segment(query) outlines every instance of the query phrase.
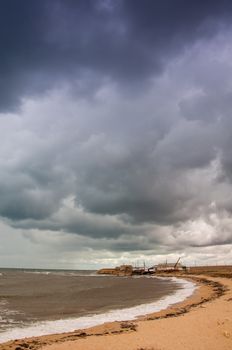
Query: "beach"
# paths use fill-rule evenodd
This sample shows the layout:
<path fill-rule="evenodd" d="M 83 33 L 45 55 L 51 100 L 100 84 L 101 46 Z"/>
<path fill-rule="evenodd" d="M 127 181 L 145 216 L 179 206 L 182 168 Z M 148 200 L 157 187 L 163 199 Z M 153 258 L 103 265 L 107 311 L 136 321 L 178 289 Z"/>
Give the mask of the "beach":
<path fill-rule="evenodd" d="M 232 348 L 232 279 L 224 277 L 214 277 L 207 275 L 180 275 L 198 284 L 198 287 L 192 296 L 180 303 L 173 305 L 167 309 L 162 311 L 144 316 L 132 321 L 128 321 L 107 323 L 83 330 L 83 329 L 73 332 L 37 337 L 28 338 L 23 340 L 15 340 L 0 345 L 0 349 L 10 350 L 21 350 L 29 348 L 36 350 L 40 348 L 44 350 L 64 350 L 68 349 L 73 350 L 87 350 L 118 349 L 133 350 L 188 349 L 213 349 L 228 350 Z"/>

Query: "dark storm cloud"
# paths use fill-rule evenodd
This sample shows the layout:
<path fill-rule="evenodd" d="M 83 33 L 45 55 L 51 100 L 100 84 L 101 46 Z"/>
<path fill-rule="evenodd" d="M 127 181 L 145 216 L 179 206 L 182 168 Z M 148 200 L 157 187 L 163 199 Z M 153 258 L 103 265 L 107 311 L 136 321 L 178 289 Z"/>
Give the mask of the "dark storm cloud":
<path fill-rule="evenodd" d="M 232 218 L 232 138 L 231 109 L 232 54 L 230 21 L 232 4 L 226 1 L 111 1 L 58 1 L 2 1 L 0 16 L 2 54 L 0 58 L 0 108 L 6 112 L 0 114 L 0 221 L 22 234 L 22 239 L 59 250 L 79 251 L 86 249 L 111 252 L 143 251 L 150 255 L 149 250 L 171 254 L 175 251 L 182 253 L 187 247 L 189 252 L 210 247 L 210 256 L 217 245 L 223 247 L 231 242 Z"/>
<path fill-rule="evenodd" d="M 86 88 L 78 86 L 79 79 L 84 76 L 94 75 L 95 81 L 106 77 L 127 85 L 132 83 L 141 85 L 152 74 L 160 72 L 167 61 L 167 54 L 169 58 L 199 38 L 212 36 L 217 30 L 221 22 L 225 23 L 231 19 L 232 11 L 232 5 L 230 1 L 197 1 L 187 2 L 182 0 L 168 1 L 142 1 L 126 0 L 106 1 L 102 0 L 94 1 L 81 0 L 77 1 L 67 0 L 44 1 L 26 0 L 22 2 L 16 0 L 2 1 L 0 15 L 0 42 L 1 46 L 0 65 L 0 88 L 1 92 L 0 107 L 2 111 L 12 109 L 18 105 L 22 97 L 43 92 L 65 81 L 72 81 L 78 90 L 92 89 L 95 84 L 92 78 Z"/>
<path fill-rule="evenodd" d="M 226 111 L 230 111 L 230 102 L 220 110 L 221 122 L 219 123 L 216 116 L 206 122 L 204 111 L 213 99 L 220 77 L 214 89 L 207 87 L 206 80 L 217 67 L 208 65 L 208 71 L 204 71 L 204 91 L 207 96 L 203 112 L 198 104 L 194 102 L 202 88 L 202 83 L 196 84 L 191 76 L 199 67 L 202 61 L 213 56 L 205 42 L 199 57 L 198 49 L 192 53 L 192 60 L 187 56 L 179 63 L 175 63 L 150 89 L 147 94 L 135 97 L 121 96 L 116 89 L 109 84 L 102 85 L 94 99 L 75 99 L 66 92 L 56 92 L 43 99 L 25 102 L 21 114 L 17 116 L 2 116 L 0 133 L 2 145 L 1 182 L 1 215 L 11 220 L 14 226 L 29 229 L 36 227 L 42 230 L 62 230 L 92 237 L 119 237 L 123 235 L 137 235 L 142 231 L 145 235 L 153 229 L 145 224 L 170 225 L 196 218 L 209 212 L 208 206 L 216 199 L 219 207 L 229 209 L 231 200 L 228 196 L 230 187 L 224 179 L 218 177 L 222 172 L 220 168 L 223 158 L 220 153 L 226 154 L 225 137 L 225 129 L 227 129 L 229 143 L 230 130 L 225 122 Z M 63 211 L 63 200 L 72 195 L 74 206 L 83 210 L 72 213 L 71 209 Z M 226 86 L 217 101 L 218 109 L 226 92 Z M 227 72 L 227 80 L 230 81 L 230 71 L 225 61 L 224 66 Z M 156 239 L 160 237 L 160 228 L 155 230 Z M 219 171 L 215 162 L 220 155 Z M 186 89 L 186 80 L 191 88 Z M 167 73 L 170 79 L 164 78 Z M 194 114 L 195 118 L 187 117 Z"/>

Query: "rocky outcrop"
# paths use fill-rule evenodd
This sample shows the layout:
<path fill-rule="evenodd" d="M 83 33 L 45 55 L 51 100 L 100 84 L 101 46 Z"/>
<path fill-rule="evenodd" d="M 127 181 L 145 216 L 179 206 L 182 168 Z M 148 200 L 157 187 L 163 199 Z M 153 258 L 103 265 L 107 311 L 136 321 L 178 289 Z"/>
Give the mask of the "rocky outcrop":
<path fill-rule="evenodd" d="M 132 265 L 121 265 L 121 266 L 114 268 L 104 268 L 97 271 L 98 274 L 103 274 L 119 276 L 131 276 L 133 272 L 133 268 Z"/>

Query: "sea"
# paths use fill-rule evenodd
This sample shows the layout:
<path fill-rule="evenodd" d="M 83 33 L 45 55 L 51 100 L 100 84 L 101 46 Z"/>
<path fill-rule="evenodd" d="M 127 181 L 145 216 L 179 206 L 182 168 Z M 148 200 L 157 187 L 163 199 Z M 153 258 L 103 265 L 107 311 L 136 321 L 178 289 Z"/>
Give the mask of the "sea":
<path fill-rule="evenodd" d="M 185 280 L 168 277 L 162 278 L 142 276 L 128 277 L 118 277 L 107 275 L 98 275 L 95 271 L 69 270 L 11 269 L 0 269 L 0 343 L 10 340 L 56 333 L 61 333 L 89 327 L 107 322 L 129 320 L 133 320 L 140 316 L 164 309 L 171 305 L 184 299 L 191 295 L 196 287 L 193 283 Z"/>

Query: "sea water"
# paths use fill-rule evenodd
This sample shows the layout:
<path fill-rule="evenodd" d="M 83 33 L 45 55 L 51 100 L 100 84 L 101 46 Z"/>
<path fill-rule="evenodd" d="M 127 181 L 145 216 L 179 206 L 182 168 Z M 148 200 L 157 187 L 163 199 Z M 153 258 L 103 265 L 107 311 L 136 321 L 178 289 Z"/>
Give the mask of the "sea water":
<path fill-rule="evenodd" d="M 133 320 L 140 316 L 164 309 L 173 304 L 185 299 L 193 293 L 195 285 L 189 281 L 173 278 L 139 277 L 121 277 L 97 275 L 94 271 L 31 270 L 11 269 L 0 269 L 0 342 L 27 337 L 66 332 L 85 328 L 112 321 Z"/>

